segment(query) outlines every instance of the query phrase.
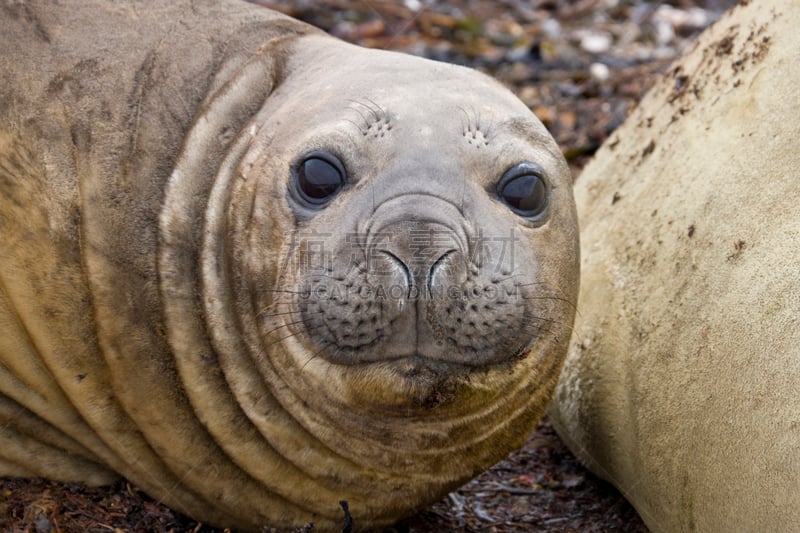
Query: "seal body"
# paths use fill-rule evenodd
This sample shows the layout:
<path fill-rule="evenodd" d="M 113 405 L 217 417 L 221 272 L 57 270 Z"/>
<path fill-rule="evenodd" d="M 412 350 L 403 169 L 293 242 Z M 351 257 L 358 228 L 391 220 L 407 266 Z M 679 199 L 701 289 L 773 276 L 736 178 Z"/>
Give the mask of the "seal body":
<path fill-rule="evenodd" d="M 0 233 L 0 474 L 105 483 L 121 474 L 169 505 L 207 522 L 244 529 L 297 527 L 312 521 L 318 530 L 334 530 L 341 522 L 340 500 L 347 500 L 358 527 L 381 526 L 432 502 L 521 445 L 545 407 L 565 355 L 577 293 L 577 232 L 569 172 L 553 140 L 523 104 L 492 80 L 463 68 L 347 45 L 303 24 L 252 5 L 234 2 L 153 2 L 146 4 L 92 1 L 69 6 L 41 2 L 3 3 L 0 27 Z"/>
<path fill-rule="evenodd" d="M 788 531 L 800 526 L 800 299 L 800 217 L 797 174 L 800 113 L 796 91 L 800 78 L 798 63 L 800 10 L 794 2 L 774 0 L 742 3 L 700 37 L 695 47 L 658 83 L 577 180 L 576 197 L 582 229 L 582 280 L 576 331 L 550 414 L 561 436 L 591 469 L 620 488 L 653 532 L 702 531 Z"/>

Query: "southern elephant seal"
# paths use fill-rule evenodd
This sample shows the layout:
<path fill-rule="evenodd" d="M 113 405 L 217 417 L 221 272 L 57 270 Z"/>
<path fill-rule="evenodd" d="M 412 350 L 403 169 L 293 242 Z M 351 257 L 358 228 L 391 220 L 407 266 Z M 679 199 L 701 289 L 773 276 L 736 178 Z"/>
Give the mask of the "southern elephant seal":
<path fill-rule="evenodd" d="M 598 474 L 613 482 L 634 505 L 652 532 L 752 532 L 800 530 L 800 217 L 799 201 L 800 77 L 800 6 L 789 0 L 756 0 L 741 4 L 700 37 L 692 52 L 673 66 L 585 170 L 576 183 L 582 247 L 582 276 L 576 330 L 551 411 L 553 422 L 574 452 Z"/>
<path fill-rule="evenodd" d="M 266 525 L 288 529 L 313 521 L 316 530 L 334 530 L 341 522 L 340 500 L 347 500 L 358 527 L 382 526 L 433 501 L 519 447 L 542 413 L 559 373 L 571 330 L 577 289 L 577 229 L 569 172 L 552 138 L 526 107 L 497 83 L 468 69 L 345 44 L 297 21 L 248 4 L 228 1 L 122 3 L 94 1 L 69 5 L 40 2 L 2 3 L 0 92 L 0 474 L 105 483 L 120 474 L 177 509 L 213 524 L 253 530 Z"/>

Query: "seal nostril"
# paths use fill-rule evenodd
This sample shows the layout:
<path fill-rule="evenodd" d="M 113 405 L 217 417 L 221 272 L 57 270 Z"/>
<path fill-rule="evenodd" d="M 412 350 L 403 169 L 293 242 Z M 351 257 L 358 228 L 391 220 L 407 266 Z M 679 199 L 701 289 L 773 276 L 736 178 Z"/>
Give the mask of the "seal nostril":
<path fill-rule="evenodd" d="M 429 294 L 433 294 L 433 278 L 436 271 L 444 264 L 448 257 L 457 250 L 451 249 L 442 254 L 432 265 L 428 272 L 426 280 L 426 284 Z"/>
<path fill-rule="evenodd" d="M 407 297 L 410 298 L 412 293 L 413 283 L 413 276 L 411 272 L 406 263 L 394 254 L 386 250 L 378 250 L 378 252 L 382 253 L 389 257 L 403 272 L 405 276 L 408 289 L 407 290 Z"/>

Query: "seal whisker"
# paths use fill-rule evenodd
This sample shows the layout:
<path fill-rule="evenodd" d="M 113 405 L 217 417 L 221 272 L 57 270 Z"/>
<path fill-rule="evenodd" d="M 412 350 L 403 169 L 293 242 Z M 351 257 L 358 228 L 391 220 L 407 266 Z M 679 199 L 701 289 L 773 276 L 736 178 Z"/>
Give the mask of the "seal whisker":
<path fill-rule="evenodd" d="M 527 283 L 519 283 L 515 284 L 515 287 L 520 288 L 524 288 L 533 286 L 537 285 L 541 285 L 545 286 L 551 290 L 555 292 L 559 293 L 563 295 L 564 293 L 563 289 L 561 289 L 548 282 L 531 282 Z"/>
<path fill-rule="evenodd" d="M 268 348 L 273 346 L 281 342 L 286 339 L 297 336 L 302 334 L 299 332 L 291 332 L 290 334 L 279 338 L 270 343 L 265 344 L 264 348 Z M 312 327 L 306 327 L 305 330 L 306 333 L 310 332 L 322 327 L 325 327 L 325 324 L 319 324 Z M 285 324 L 277 328 L 266 334 L 265 336 L 270 334 L 276 331 L 282 327 L 290 325 L 290 324 Z M 298 322 L 292 323 L 292 324 L 296 324 Z"/>
<path fill-rule="evenodd" d="M 307 294 L 307 292 L 305 291 L 296 291 L 285 289 L 262 289 L 264 292 L 285 294 L 300 295 Z"/>
<path fill-rule="evenodd" d="M 315 359 L 316 359 L 319 354 L 324 348 L 319 350 L 310 356 L 302 366 L 300 371 L 304 371 L 309 363 Z"/>
<path fill-rule="evenodd" d="M 563 321 L 537 316 L 528 316 L 530 317 L 525 317 L 527 318 L 529 322 L 527 323 L 534 323 L 531 321 L 537 321 L 551 323 L 555 324 L 559 324 Z"/>
<path fill-rule="evenodd" d="M 465 200 L 467 189 L 467 177 L 464 173 L 461 176 L 461 186 L 462 184 L 461 196 L 458 209 L 460 214 L 466 218 L 464 210 Z"/>
<path fill-rule="evenodd" d="M 362 129 L 362 127 L 355 122 L 347 118 L 344 119 L 344 120 L 355 126 L 358 131 L 363 135 L 367 135 L 368 131 L 367 129 Z"/>
<path fill-rule="evenodd" d="M 515 285 L 518 287 L 524 287 L 536 285 L 548 285 L 552 287 L 551 283 L 544 281 L 540 281 L 542 282 L 538 282 L 520 283 Z M 515 275 L 504 279 L 499 281 L 503 281 L 515 277 L 519 277 L 519 275 Z"/>
<path fill-rule="evenodd" d="M 361 106 L 369 112 L 372 117 L 372 121 L 363 116 L 365 123 L 369 126 L 372 122 L 376 123 L 383 121 L 388 123 L 388 115 L 382 107 L 367 97 L 363 97 L 370 105 L 358 100 L 349 99 L 349 101 Z M 357 109 L 350 107 L 357 111 Z"/>
<path fill-rule="evenodd" d="M 302 319 L 290 322 L 286 322 L 264 333 L 264 336 L 267 336 L 271 334 L 279 329 L 299 324 L 303 324 L 305 321 Z"/>
<path fill-rule="evenodd" d="M 568 304 L 577 311 L 577 307 L 574 303 L 567 299 L 562 297 L 554 296 L 540 295 L 542 296 L 521 296 L 525 300 L 550 300 L 557 301 Z"/>
<path fill-rule="evenodd" d="M 556 296 L 544 295 L 528 296 L 522 295 L 522 298 L 527 300 L 546 299 L 551 299 L 560 301 L 567 304 L 575 311 L 578 316 L 581 316 L 580 310 L 576 302 L 566 296 Z M 557 293 L 564 294 L 564 291 L 556 287 L 549 283 L 542 282 L 540 283 L 529 283 L 516 285 L 516 287 L 521 288 L 529 287 L 535 285 L 546 285 L 553 291 Z"/>
<path fill-rule="evenodd" d="M 496 123 L 496 119 L 492 118 L 489 123 L 483 131 L 484 138 L 487 144 L 488 144 L 489 137 L 492 135 Z"/>
<path fill-rule="evenodd" d="M 575 334 L 577 339 L 582 343 L 582 338 L 577 328 L 573 325 L 566 322 L 551 319 L 547 319 L 539 317 L 531 317 L 530 320 L 536 320 L 546 322 L 567 329 L 570 333 Z M 543 331 L 548 332 L 548 333 L 553 331 L 549 329 L 539 328 Z M 528 324 L 535 325 L 533 322 L 527 322 Z"/>
<path fill-rule="evenodd" d="M 324 310 L 318 310 L 311 312 L 307 310 L 294 310 L 292 311 L 280 312 L 264 315 L 260 318 L 264 320 L 281 316 L 285 316 L 298 314 L 302 313 L 309 317 L 314 317 L 320 314 L 324 314 Z"/>
<path fill-rule="evenodd" d="M 365 100 L 374 106 L 374 109 L 376 109 L 375 116 L 376 120 L 383 120 L 388 121 L 388 115 L 383 107 L 378 104 L 368 97 L 364 97 Z"/>
<path fill-rule="evenodd" d="M 462 126 L 462 135 L 466 135 L 470 128 L 470 121 L 468 112 L 461 106 L 459 105 L 455 107 L 463 114 L 464 118 L 461 122 Z"/>
<path fill-rule="evenodd" d="M 304 299 L 308 297 L 308 293 L 299 292 L 299 293 L 288 292 L 284 293 L 279 291 L 274 294 L 275 298 L 267 305 L 260 308 L 257 312 L 257 316 L 266 309 L 274 306 L 285 305 L 289 305 L 293 302 L 297 301 L 297 298 Z"/>
<path fill-rule="evenodd" d="M 501 278 L 492 278 L 491 281 L 493 283 L 500 283 L 516 278 L 525 276 L 523 274 L 516 274 Z M 529 285 L 527 284 L 516 284 L 515 286 L 519 287 Z M 546 284 L 546 282 L 538 282 L 532 284 Z"/>
<path fill-rule="evenodd" d="M 301 367 L 301 370 L 305 370 L 306 366 L 312 361 L 318 357 L 320 353 L 321 353 L 327 349 L 327 346 L 321 348 L 312 354 Z"/>
<path fill-rule="evenodd" d="M 370 125 L 370 121 L 366 115 L 359 109 L 355 107 L 351 106 L 349 108 L 358 114 L 361 118 L 363 120 L 365 129 L 368 130 Z M 366 107 L 361 103 L 355 100 L 348 100 L 351 102 Z M 367 107 L 368 111 L 370 109 Z"/>
<path fill-rule="evenodd" d="M 294 310 L 279 312 L 268 313 L 269 307 L 259 312 L 255 315 L 257 318 L 266 319 L 282 316 L 290 315 L 300 313 L 303 311 L 299 310 Z"/>
<path fill-rule="evenodd" d="M 375 180 L 370 180 L 370 188 L 372 200 L 372 214 L 374 214 L 377 208 L 376 206 L 375 193 Z M 371 223 L 367 225 L 367 230 L 371 227 Z"/>
<path fill-rule="evenodd" d="M 332 346 L 335 350 L 331 353 L 338 355 L 344 353 L 344 351 L 341 347 L 328 343 L 327 345 L 321 348 L 312 355 L 304 364 L 302 368 L 303 369 L 313 360 L 318 358 L 323 351 L 329 350 Z"/>

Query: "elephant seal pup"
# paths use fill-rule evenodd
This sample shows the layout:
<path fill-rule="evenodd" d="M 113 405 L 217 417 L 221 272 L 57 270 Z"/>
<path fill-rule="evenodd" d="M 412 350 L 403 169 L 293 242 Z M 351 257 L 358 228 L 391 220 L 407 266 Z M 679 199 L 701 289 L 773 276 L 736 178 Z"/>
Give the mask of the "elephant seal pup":
<path fill-rule="evenodd" d="M 700 37 L 693 50 L 673 66 L 584 171 L 576 185 L 584 259 L 576 331 L 550 413 L 561 436 L 590 468 L 619 487 L 653 532 L 800 531 L 800 212 L 798 205 L 800 110 L 797 99 L 800 4 L 791 0 L 744 1 Z"/>
<path fill-rule="evenodd" d="M 432 502 L 518 448 L 541 415 L 557 379 L 571 329 L 577 286 L 577 230 L 568 169 L 551 137 L 528 109 L 494 81 L 467 69 L 345 44 L 301 23 L 245 3 L 217 1 L 128 3 L 91 1 L 68 6 L 46 2 L 3 3 L 0 114 L 0 356 L 0 473 L 105 483 L 119 473 L 177 509 L 213 524 L 252 530 L 267 526 L 291 529 L 313 521 L 316 530 L 334 530 L 341 522 L 340 500 L 347 500 L 358 527 L 381 527 Z"/>

